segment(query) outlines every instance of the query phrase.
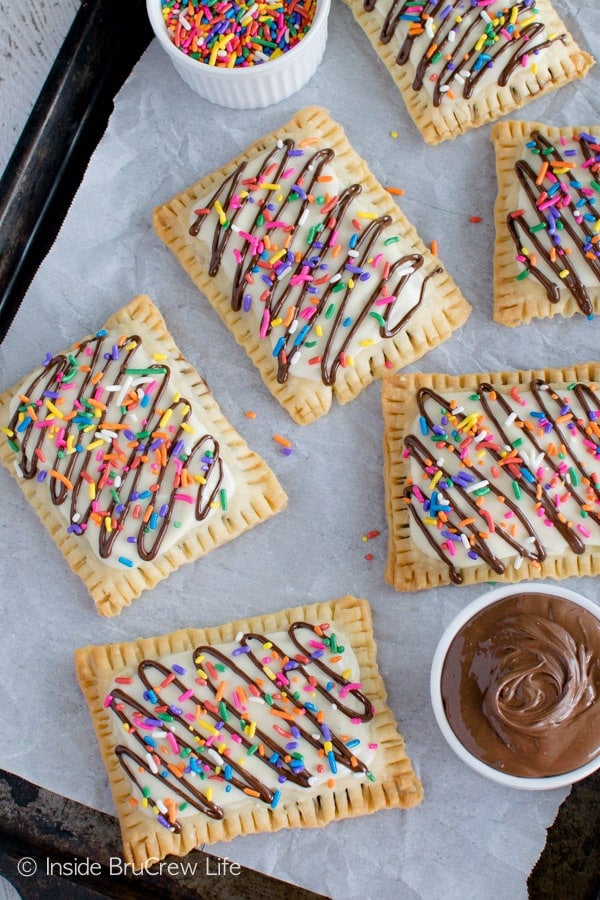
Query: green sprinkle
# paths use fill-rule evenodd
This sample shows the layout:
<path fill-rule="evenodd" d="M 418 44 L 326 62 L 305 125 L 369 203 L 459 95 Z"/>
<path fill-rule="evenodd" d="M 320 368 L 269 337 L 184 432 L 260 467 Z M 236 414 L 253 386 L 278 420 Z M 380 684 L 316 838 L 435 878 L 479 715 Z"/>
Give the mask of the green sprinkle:
<path fill-rule="evenodd" d="M 376 780 L 376 779 L 373 773 L 369 771 L 368 773 L 367 771 L 367 777 L 371 782 L 375 782 Z"/>
<path fill-rule="evenodd" d="M 336 305 L 332 302 L 328 307 L 326 311 L 325 316 L 326 319 L 330 319 L 334 314 L 336 309 Z"/>
<path fill-rule="evenodd" d="M 162 721 L 169 722 L 174 722 L 174 718 L 171 714 L 167 713 L 161 712 L 157 714 L 157 718 L 161 719 Z"/>
<path fill-rule="evenodd" d="M 345 289 L 347 287 L 346 283 L 340 281 L 335 284 L 332 288 L 332 292 L 338 292 Z"/>
<path fill-rule="evenodd" d="M 220 500 L 221 506 L 223 510 L 227 510 L 228 506 L 227 499 L 227 494 L 226 489 L 222 488 L 220 491 Z"/>
<path fill-rule="evenodd" d="M 523 439 L 521 438 L 516 438 L 515 440 L 511 442 L 511 447 L 516 448 L 522 445 L 523 443 Z"/>
<path fill-rule="evenodd" d="M 591 181 L 591 186 L 598 192 L 600 192 L 600 183 L 594 180 Z"/>
<path fill-rule="evenodd" d="M 529 227 L 529 231 L 533 233 L 541 231 L 546 229 L 547 226 L 545 222 L 543 222 Z"/>
<path fill-rule="evenodd" d="M 272 695 L 268 694 L 265 694 L 265 699 L 268 705 L 272 706 L 274 705 L 274 701 Z"/>
<path fill-rule="evenodd" d="M 145 798 L 149 798 L 150 796 L 150 788 L 146 786 L 142 788 L 142 793 Z"/>
<path fill-rule="evenodd" d="M 8 438 L 8 443 L 11 448 L 14 452 L 19 452 L 20 449 L 18 444 L 13 440 L 10 438 Z"/>
<path fill-rule="evenodd" d="M 576 472 L 574 468 L 570 466 L 569 473 L 572 485 L 576 487 L 579 483 L 579 480 Z"/>
<path fill-rule="evenodd" d="M 388 246 L 389 244 L 398 242 L 400 240 L 398 236 L 394 236 L 387 238 L 384 242 L 384 246 Z"/>
<path fill-rule="evenodd" d="M 225 664 L 221 663 L 215 664 L 216 671 L 222 672 L 226 671 L 226 667 Z"/>
<path fill-rule="evenodd" d="M 167 374 L 168 370 L 166 367 L 157 367 L 155 368 L 128 368 L 125 370 L 125 374 L 132 375 L 148 375 Z"/>
<path fill-rule="evenodd" d="M 183 811 L 188 807 L 188 803 L 184 801 L 180 804 L 178 806 L 179 811 Z M 198 58 L 200 55 L 201 54 L 198 54 Z"/>
<path fill-rule="evenodd" d="M 524 269 L 516 276 L 516 280 L 519 281 L 523 280 L 529 276 L 529 269 Z"/>
<path fill-rule="evenodd" d="M 251 756 L 255 754 L 256 753 L 258 749 L 258 745 L 257 744 L 253 744 L 248 748 L 247 755 Z"/>
<path fill-rule="evenodd" d="M 385 321 L 381 315 L 379 313 L 371 311 L 369 315 L 376 320 L 381 327 L 385 327 Z"/>
<path fill-rule="evenodd" d="M 229 714 L 225 702 L 221 701 L 219 704 L 219 714 L 221 718 L 224 722 L 229 722 Z"/>
<path fill-rule="evenodd" d="M 517 481 L 513 480 L 512 485 L 514 495 L 517 500 L 521 500 L 521 491 L 519 485 Z"/>

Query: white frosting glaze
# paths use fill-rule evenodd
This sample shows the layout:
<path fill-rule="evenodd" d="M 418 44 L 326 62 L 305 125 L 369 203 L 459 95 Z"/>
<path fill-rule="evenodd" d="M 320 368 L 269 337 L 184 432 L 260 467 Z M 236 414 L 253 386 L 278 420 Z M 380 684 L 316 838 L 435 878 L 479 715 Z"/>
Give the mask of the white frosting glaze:
<path fill-rule="evenodd" d="M 567 452 L 557 455 L 557 434 L 554 428 L 543 429 L 534 415 L 540 409 L 531 391 L 519 389 L 518 396 L 522 404 L 510 396 L 510 389 L 497 388 L 496 393 L 504 397 L 519 418 L 534 423 L 539 452 L 528 439 L 528 429 L 518 426 L 518 419 L 505 412 L 493 401 L 491 406 L 508 440 L 503 441 L 494 422 L 486 415 L 480 403 L 472 399 L 474 392 L 453 392 L 446 395 L 447 400 L 456 400 L 458 428 L 454 425 L 442 426 L 455 449 L 452 453 L 447 446 L 438 447 L 430 434 L 423 435 L 420 415 L 414 421 L 409 432 L 418 437 L 431 455 L 433 466 L 426 475 L 413 456 L 410 460 L 410 476 L 426 498 L 434 497 L 436 506 L 451 507 L 456 503 L 469 517 L 474 516 L 476 530 L 485 533 L 487 546 L 501 560 L 513 560 L 519 565 L 520 553 L 503 538 L 498 530 L 492 531 L 490 523 L 510 534 L 520 544 L 533 548 L 535 540 L 510 508 L 492 493 L 485 493 L 487 483 L 493 485 L 524 514 L 549 556 L 561 555 L 569 545 L 539 505 L 538 499 L 515 486 L 515 469 L 501 466 L 485 447 L 486 441 L 497 443 L 502 454 L 509 454 L 515 447 L 520 461 L 517 468 L 527 470 L 559 513 L 573 523 L 573 528 L 585 547 L 600 546 L 600 526 L 589 516 L 583 514 L 573 495 L 577 491 L 598 512 L 598 500 L 582 482 L 583 475 L 574 465 L 570 454 L 584 466 L 588 476 L 597 471 L 596 459 L 579 432 L 572 432 L 562 423 L 561 428 Z M 437 517 L 423 512 L 421 504 L 413 499 L 412 503 L 436 543 L 453 547 L 449 559 L 454 567 L 463 568 L 482 564 L 481 557 L 468 554 L 471 532 L 466 526 L 458 527 L 460 516 L 447 510 L 448 525 L 457 529 L 456 540 L 445 539 Z M 481 509 L 485 510 L 486 518 L 469 506 L 454 487 L 447 489 L 439 486 L 445 477 L 436 475 L 440 467 L 454 479 L 464 472 L 473 479 L 466 490 L 475 499 L 478 484 L 483 490 Z M 424 554 L 438 556 L 411 514 L 410 519 L 410 538 Z M 563 388 L 559 394 L 570 406 L 576 418 L 588 419 L 573 392 Z M 456 429 L 462 441 L 470 435 L 474 438 L 466 450 L 472 469 L 461 464 L 459 444 L 451 435 Z M 435 400 L 428 399 L 426 408 L 435 425 L 442 420 Z M 559 406 L 553 406 L 548 394 L 542 393 L 554 418 L 559 416 Z M 470 415 L 479 417 L 474 431 L 468 421 Z M 560 466 L 560 475 L 551 469 L 550 461 Z M 593 449 L 597 437 L 588 441 Z"/>
<path fill-rule="evenodd" d="M 362 263 L 352 245 L 360 233 L 381 214 L 365 193 L 360 193 L 350 202 L 343 219 L 337 221 L 333 236 L 325 226 L 324 247 L 312 246 L 321 264 L 307 273 L 303 264 L 293 260 L 278 273 L 274 290 L 279 294 L 288 285 L 293 285 L 267 336 L 274 357 L 281 339 L 286 336 L 289 356 L 295 355 L 287 378 L 321 380 L 320 360 L 337 318 L 332 310 L 346 304 L 329 357 L 332 361 L 380 280 L 385 266 L 414 253 L 414 247 L 391 226 L 383 229 Z M 227 293 L 235 279 L 240 257 L 248 247 L 246 235 L 251 232 L 258 241 L 266 236 L 271 248 L 264 251 L 260 260 L 279 262 L 278 255 L 286 251 L 305 257 L 315 228 L 325 225 L 330 216 L 321 212 L 328 199 L 339 196 L 350 184 L 340 173 L 343 169 L 335 158 L 323 166 L 320 177 L 324 179 L 312 188 L 313 202 L 307 205 L 291 236 L 281 227 L 273 228 L 266 224 L 253 227 L 260 200 L 272 206 L 272 219 L 290 226 L 297 221 L 300 201 L 285 202 L 307 158 L 291 156 L 275 188 L 252 189 L 247 200 L 243 195 L 241 208 L 235 207 L 235 221 L 219 267 L 219 278 Z M 409 261 L 390 278 L 390 284 L 396 285 L 403 271 L 408 278 L 399 293 L 400 301 L 395 305 L 387 323 L 390 329 L 418 305 L 425 271 Z M 344 350 L 350 366 L 361 358 L 373 356 L 373 346 L 381 343 L 380 322 L 369 312 Z M 255 333 L 261 333 L 265 304 L 260 298 L 267 286 L 268 269 L 255 267 L 253 284 L 244 284 L 244 295 L 252 298 L 249 310 L 244 313 L 252 319 Z M 189 226 L 196 222 L 198 209 L 212 209 L 202 222 L 198 240 L 210 245 L 213 233 L 219 229 L 219 212 L 211 202 L 215 189 L 199 198 L 189 212 Z M 248 162 L 242 174 L 244 181 L 254 178 L 260 173 L 271 150 Z M 340 285 L 350 286 L 351 290 L 335 289 L 320 313 L 313 313 L 330 278 Z M 388 303 L 380 298 L 393 293 L 383 284 L 370 305 L 371 312 L 382 317 Z M 292 307 L 302 311 L 289 332 L 285 319 Z M 301 280 L 303 271 L 314 292 L 303 295 L 306 281 Z M 233 211 L 226 207 L 224 195 L 220 199 L 222 212 L 228 217 Z M 353 264 L 364 271 L 364 278 L 346 268 Z M 235 198 L 249 192 L 242 183 L 234 193 Z M 320 146 L 311 143 L 304 153 L 314 153 Z M 310 332 L 301 340 L 301 330 L 310 325 Z M 281 150 L 276 158 L 278 164 L 284 156 Z M 261 184 L 273 184 L 268 176 Z"/>
<path fill-rule="evenodd" d="M 147 551 L 152 545 L 167 515 L 166 507 L 173 506 L 170 521 L 160 542 L 158 553 L 165 552 L 198 524 L 195 513 L 200 490 L 206 499 L 217 492 L 204 521 L 225 509 L 238 488 L 227 460 L 227 448 L 219 447 L 223 473 L 219 481 L 217 465 L 202 464 L 201 455 L 216 452 L 209 427 L 188 397 L 187 386 L 175 368 L 170 367 L 161 345 L 139 328 L 137 332 L 143 343 L 137 345 L 118 331 L 103 333 L 102 351 L 93 366 L 95 339 L 84 342 L 62 364 L 51 361 L 28 377 L 25 388 L 31 406 L 18 414 L 16 427 L 8 434 L 25 456 L 15 457 L 19 472 L 31 467 L 40 492 L 50 501 L 50 489 L 64 489 L 64 500 L 55 506 L 69 530 L 85 542 L 87 552 L 100 559 L 99 541 L 110 537 L 115 529 L 118 533 L 110 552 L 102 561 L 112 567 L 136 566 L 142 561 L 135 539 L 144 520 L 148 528 L 144 543 Z M 202 436 L 209 436 L 189 463 L 185 460 Z M 24 404 L 18 395 L 12 400 L 11 419 Z M 134 467 L 130 461 L 140 454 L 146 461 Z M 102 488 L 102 477 L 107 465 L 111 473 Z M 67 490 L 57 477 L 56 472 L 68 479 Z M 160 458 L 162 444 L 166 451 L 165 457 Z M 98 381 L 93 378 L 94 373 L 102 373 Z M 131 402 L 126 413 L 122 404 Z M 154 365 L 155 373 L 146 371 Z"/>
<path fill-rule="evenodd" d="M 178 679 L 157 692 L 157 698 L 148 698 L 147 689 L 135 670 L 125 670 L 114 678 L 106 704 L 112 706 L 111 720 L 115 745 L 125 746 L 148 762 L 142 773 L 133 765 L 137 786 L 131 778 L 132 796 L 153 816 L 166 812 L 172 799 L 179 806 L 183 799 L 173 791 L 173 785 L 194 787 L 223 809 L 241 811 L 247 807 L 271 805 L 270 799 L 251 796 L 229 781 L 240 776 L 235 770 L 228 772 L 226 766 L 235 762 L 247 773 L 260 781 L 271 794 L 280 793 L 273 806 L 289 797 L 302 798 L 351 779 L 368 777 L 365 771 L 353 771 L 338 761 L 333 767 L 324 751 L 327 747 L 325 728 L 351 746 L 351 753 L 374 775 L 382 770 L 370 723 L 352 720 L 339 709 L 338 702 L 360 715 L 365 708 L 345 685 L 360 686 L 360 674 L 357 659 L 343 634 L 336 631 L 333 651 L 311 630 L 301 629 L 296 633 L 307 652 L 304 667 L 311 684 L 298 668 L 284 670 L 289 686 L 274 680 L 284 669 L 277 657 L 276 646 L 292 660 L 301 653 L 286 631 L 265 635 L 268 643 L 248 642 L 260 665 L 254 665 L 239 641 L 214 646 L 248 676 L 247 682 L 230 668 L 220 669 L 221 661 L 208 653 L 200 655 L 190 651 L 162 657 L 159 661 Z M 122 691 L 143 706 L 146 714 L 137 721 L 156 720 L 156 703 L 163 709 L 175 705 L 181 717 L 158 727 L 137 727 L 139 734 L 150 738 L 154 745 L 143 748 L 130 729 L 125 727 L 116 710 L 120 710 L 133 723 L 133 709 L 118 692 Z M 276 769 L 265 763 L 274 751 L 264 743 L 260 731 L 281 747 L 281 760 L 287 754 L 300 754 L 303 770 L 309 773 L 311 783 L 305 787 L 279 777 L 287 766 Z M 321 660 L 342 682 L 338 684 L 307 657 L 309 653 L 322 651 L 309 645 L 312 640 L 324 648 Z M 312 705 L 312 712 L 323 716 L 324 725 L 308 719 L 307 711 L 285 701 L 286 691 L 299 696 L 299 703 Z M 146 671 L 153 686 L 164 680 L 164 674 L 152 668 Z M 192 803 L 177 811 L 177 819 L 199 813 Z M 217 688 L 224 681 L 221 703 L 217 705 L 214 691 L 207 686 L 205 678 Z M 317 741 L 316 748 L 299 732 L 293 734 L 294 728 L 303 729 Z M 168 765 L 185 767 L 181 778 L 175 778 Z M 210 703 L 218 714 L 214 718 L 198 705 Z M 315 688 L 316 681 L 324 688 L 332 684 L 326 698 Z M 198 752 L 181 754 L 184 741 Z M 267 703 L 254 683 L 273 699 Z M 210 770 L 201 771 L 204 762 L 212 763 Z M 197 759 L 192 769 L 189 757 Z M 234 736 L 222 725 L 226 722 Z"/>
<path fill-rule="evenodd" d="M 498 83 L 499 76 L 514 52 L 524 55 L 524 65 L 518 63 L 508 82 L 521 81 L 525 76 L 550 61 L 533 54 L 532 48 L 556 35 L 557 31 L 547 30 L 557 28 L 557 21 L 542 1 L 527 8 L 521 3 L 503 3 L 498 0 L 472 8 L 470 0 L 463 2 L 455 9 L 450 9 L 455 0 L 437 4 L 423 0 L 404 4 L 390 0 L 377 0 L 374 13 L 381 29 L 390 10 L 394 8 L 393 23 L 400 14 L 408 17 L 397 24 L 388 45 L 396 58 L 411 28 L 422 26 L 422 30 L 412 42 L 407 66 L 415 73 L 422 58 L 428 53 L 430 57 L 421 90 L 433 99 L 436 82 L 440 79 L 443 93 L 449 94 L 441 100 L 440 108 L 450 108 L 454 101 L 462 101 L 464 85 L 473 73 L 479 77 L 470 99 L 475 99 L 482 89 Z M 544 25 L 541 31 L 529 44 L 517 43 L 514 34 L 534 23 Z M 553 60 L 562 55 L 562 44 L 557 40 L 550 51 Z M 459 47 L 461 52 L 452 70 L 448 65 L 447 55 L 456 53 Z M 417 25 L 422 6 L 426 6 L 427 17 Z M 498 39 L 486 42 L 486 32 L 496 33 Z M 501 47 L 505 48 L 494 62 L 493 58 Z M 463 59 L 464 53 L 469 53 L 469 59 Z M 501 15 L 508 8 L 508 14 Z"/>

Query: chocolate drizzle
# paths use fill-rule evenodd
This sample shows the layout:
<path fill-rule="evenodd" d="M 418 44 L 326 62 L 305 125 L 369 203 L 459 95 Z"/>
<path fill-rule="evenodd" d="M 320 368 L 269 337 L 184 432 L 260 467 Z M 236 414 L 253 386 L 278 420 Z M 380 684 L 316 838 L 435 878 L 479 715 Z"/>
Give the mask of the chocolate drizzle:
<path fill-rule="evenodd" d="M 507 216 L 507 227 L 517 250 L 518 260 L 541 285 L 550 303 L 558 303 L 561 298 L 561 288 L 568 290 L 584 315 L 592 316 L 593 306 L 582 272 L 587 272 L 596 288 L 600 283 L 600 256 L 595 243 L 598 214 L 596 210 L 594 191 L 581 180 L 584 170 L 593 178 L 600 169 L 600 138 L 581 133 L 575 140 L 578 146 L 577 155 L 586 168 L 581 171 L 572 170 L 571 148 L 566 155 L 538 131 L 534 131 L 527 146 L 533 155 L 528 159 L 519 159 L 515 164 L 515 174 L 527 199 L 527 208 L 513 211 Z M 536 166 L 531 165 L 535 158 Z"/>
<path fill-rule="evenodd" d="M 389 5 L 379 37 L 382 44 L 388 44 L 397 33 L 401 46 L 395 61 L 400 66 L 407 66 L 416 43 L 424 33 L 428 38 L 413 55 L 414 75 L 412 90 L 420 91 L 429 72 L 434 70 L 433 105 L 438 108 L 447 94 L 451 97 L 460 91 L 464 99 L 469 99 L 475 94 L 478 84 L 489 69 L 497 70 L 496 82 L 501 87 L 506 86 L 516 71 L 522 68 L 532 54 L 537 55 L 556 41 L 566 42 L 567 34 L 559 34 L 543 39 L 545 23 L 533 21 L 537 11 L 532 0 L 507 5 L 493 15 L 489 15 L 476 0 L 388 0 Z M 364 10 L 371 13 L 375 10 L 377 0 L 364 0 Z"/>
<path fill-rule="evenodd" d="M 206 519 L 223 483 L 224 470 L 218 443 L 210 434 L 203 434 L 189 442 L 191 403 L 179 395 L 167 400 L 170 377 L 170 366 L 153 362 L 147 364 L 142 357 L 142 340 L 137 334 L 118 338 L 102 333 L 76 346 L 71 354 L 51 357 L 26 388 L 8 426 L 24 478 L 45 481 L 53 505 L 67 507 L 68 532 L 96 544 L 99 557 L 109 559 L 117 544 L 128 560 L 134 545 L 141 560 L 153 560 L 158 554 L 179 502 L 192 507 L 195 521 Z M 130 534 L 124 544 L 123 530 Z"/>
<path fill-rule="evenodd" d="M 417 393 L 422 435 L 408 434 L 405 439 L 406 453 L 423 473 L 424 480 L 407 483 L 404 492 L 413 526 L 421 533 L 435 554 L 447 565 L 450 579 L 459 585 L 463 581 L 461 561 L 465 553 L 475 562 L 481 560 L 499 575 L 505 574 L 509 560 L 519 566 L 524 558 L 538 565 L 548 556 L 544 535 L 556 530 L 571 552 L 584 554 L 590 527 L 600 525 L 600 483 L 594 474 L 600 449 L 599 409 L 594 391 L 586 384 L 573 384 L 567 400 L 542 379 L 533 379 L 529 386 L 531 401 L 526 404 L 517 388 L 502 391 L 482 381 L 468 400 L 480 404 L 473 413 L 465 413 L 456 402 L 425 387 Z M 573 522 L 574 509 L 581 518 Z M 509 435 L 518 429 L 516 438 Z"/>
<path fill-rule="evenodd" d="M 265 155 L 256 174 L 247 177 L 248 162 L 242 162 L 218 187 L 189 228 L 190 235 L 198 236 L 209 216 L 216 219 L 210 245 L 209 276 L 217 278 L 225 257 L 234 265 L 231 288 L 231 309 L 246 313 L 259 300 L 260 339 L 268 338 L 277 327 L 282 329 L 273 353 L 277 358 L 277 381 L 284 384 L 303 347 L 314 345 L 323 332 L 323 348 L 313 364 L 319 364 L 323 384 L 333 386 L 340 367 L 345 365 L 351 343 L 357 343 L 370 316 L 376 320 L 380 340 L 396 337 L 423 302 L 426 283 L 440 268 L 421 279 L 418 300 L 403 304 L 404 288 L 425 263 L 420 253 L 408 254 L 375 268 L 373 257 L 383 258 L 382 249 L 399 238 L 385 233 L 393 223 L 391 216 L 371 214 L 368 226 L 357 225 L 352 206 L 363 190 L 358 182 L 344 187 L 337 196 L 315 199 L 322 193 L 321 181 L 326 182 L 325 166 L 334 159 L 334 151 L 328 148 L 310 152 L 296 147 L 292 138 L 281 141 Z M 339 232 L 355 228 L 348 250 L 343 251 Z M 356 294 L 365 281 L 370 281 L 369 289 L 356 307 Z M 283 246 L 275 254 L 272 243 L 281 234 Z M 248 223 L 249 204 L 255 204 Z"/>
<path fill-rule="evenodd" d="M 197 811 L 216 819 L 223 818 L 224 808 L 212 800 L 208 789 L 217 782 L 267 804 L 275 804 L 275 785 L 288 782 L 307 790 L 315 784 L 315 773 L 309 770 L 305 754 L 312 749 L 313 759 L 327 759 L 334 775 L 339 764 L 345 771 L 367 776 L 368 768 L 355 752 L 346 735 L 340 736 L 328 722 L 328 709 L 334 709 L 349 723 L 368 723 L 374 712 L 360 685 L 350 682 L 322 659 L 323 648 L 343 654 L 334 635 L 325 639 L 323 629 L 301 621 L 292 623 L 286 635 L 299 652 L 290 655 L 265 634 L 249 633 L 238 635 L 232 651 L 209 645 L 198 646 L 170 668 L 158 659 L 143 659 L 134 676 L 117 677 L 106 703 L 139 748 L 136 753 L 129 744 L 118 743 L 114 752 L 136 790 L 134 795 L 155 810 L 162 824 L 179 832 L 181 825 L 169 799 L 161 801 L 159 797 L 173 793 Z M 323 699 L 322 707 L 304 699 L 317 694 Z M 267 712 L 256 721 L 257 711 Z M 299 637 L 309 632 L 304 643 Z"/>

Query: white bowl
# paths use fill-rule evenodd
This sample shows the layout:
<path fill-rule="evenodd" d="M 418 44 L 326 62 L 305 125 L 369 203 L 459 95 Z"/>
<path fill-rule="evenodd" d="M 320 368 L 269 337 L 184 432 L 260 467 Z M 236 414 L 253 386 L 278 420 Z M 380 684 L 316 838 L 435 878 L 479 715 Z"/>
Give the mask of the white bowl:
<path fill-rule="evenodd" d="M 514 594 L 538 593 L 563 598 L 582 607 L 600 621 L 600 607 L 580 594 L 565 588 L 539 583 L 523 583 L 515 585 L 505 585 L 496 588 L 467 605 L 452 621 L 444 632 L 438 644 L 432 662 L 430 682 L 431 701 L 437 723 L 446 741 L 459 758 L 478 773 L 501 785 L 524 790 L 545 790 L 565 787 L 583 779 L 600 768 L 600 755 L 578 768 L 565 773 L 543 777 L 529 777 L 511 774 L 494 768 L 482 761 L 465 748 L 452 729 L 447 718 L 442 697 L 442 673 L 446 655 L 456 635 L 473 616 L 497 601 Z"/>
<path fill-rule="evenodd" d="M 290 96 L 306 84 L 316 71 L 323 57 L 327 39 L 327 28 L 330 0 L 317 0 L 315 15 L 310 28 L 300 42 L 277 58 L 256 65 L 238 69 L 219 68 L 190 57 L 177 48 L 170 38 L 162 14 L 160 0 L 146 0 L 147 12 L 153 30 L 162 48 L 167 54 L 176 70 L 189 87 L 202 97 L 216 104 L 230 108 L 256 108 L 272 105 Z"/>

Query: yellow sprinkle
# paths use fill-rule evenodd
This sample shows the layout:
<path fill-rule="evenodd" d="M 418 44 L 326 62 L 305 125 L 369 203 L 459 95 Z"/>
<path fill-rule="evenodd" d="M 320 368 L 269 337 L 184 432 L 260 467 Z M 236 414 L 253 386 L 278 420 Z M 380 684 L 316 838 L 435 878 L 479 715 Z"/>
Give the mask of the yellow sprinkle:
<path fill-rule="evenodd" d="M 207 681 L 209 679 L 208 678 L 205 672 L 201 669 L 197 669 L 197 673 L 198 677 L 202 679 Z"/>
<path fill-rule="evenodd" d="M 180 427 L 184 430 L 189 433 L 194 433 L 194 430 L 188 423 L 182 422 Z"/>
<path fill-rule="evenodd" d="M 274 681 L 276 677 L 272 670 L 267 666 L 263 666 L 263 671 L 267 676 L 270 680 Z"/>
<path fill-rule="evenodd" d="M 94 482 L 90 482 L 88 486 L 88 495 L 90 500 L 94 500 L 96 496 L 96 486 Z"/>
<path fill-rule="evenodd" d="M 162 427 L 166 426 L 172 414 L 172 408 L 168 408 L 163 414 L 160 420 L 159 421 L 159 426 Z"/>
<path fill-rule="evenodd" d="M 436 525 L 436 519 L 431 517 L 426 517 L 423 519 L 423 523 L 427 525 Z"/>
<path fill-rule="evenodd" d="M 442 475 L 442 471 L 438 469 L 438 471 L 435 475 L 431 480 L 430 484 L 430 488 L 432 491 L 437 484 L 437 483 L 440 479 Z"/>
<path fill-rule="evenodd" d="M 45 402 L 48 409 L 56 416 L 61 419 L 65 418 L 63 413 L 48 399 L 46 398 Z"/>
<path fill-rule="evenodd" d="M 218 200 L 215 200 L 214 204 L 214 208 L 218 215 L 220 224 L 223 225 L 227 222 L 227 218 L 222 206 Z"/>
<path fill-rule="evenodd" d="M 568 277 L 569 273 L 570 272 L 566 269 L 564 269 L 559 273 L 559 277 L 562 279 Z"/>
<path fill-rule="evenodd" d="M 277 317 L 272 320 L 270 324 L 272 325 L 270 326 L 276 327 L 281 324 L 282 324 L 283 320 L 281 317 Z"/>
<path fill-rule="evenodd" d="M 110 516 L 105 516 L 104 519 L 104 523 L 107 534 L 112 532 L 112 521 Z"/>
<path fill-rule="evenodd" d="M 367 339 L 364 339 L 360 341 L 360 346 L 364 347 L 371 346 L 374 344 L 374 340 L 371 338 Z"/>
<path fill-rule="evenodd" d="M 277 190 L 281 189 L 279 184 L 268 183 L 262 182 L 258 184 L 258 187 L 267 190 Z"/>
<path fill-rule="evenodd" d="M 207 731 L 211 734 L 215 736 L 219 736 L 219 731 L 213 726 L 209 723 L 202 719 L 197 719 L 197 726 L 201 727 Z"/>
<path fill-rule="evenodd" d="M 374 212 L 362 211 L 358 211 L 356 215 L 359 218 L 369 219 L 372 220 L 377 218 L 377 214 Z"/>
<path fill-rule="evenodd" d="M 391 137 L 395 139 L 396 138 L 398 137 L 398 132 L 396 131 L 391 131 L 390 133 Z"/>
<path fill-rule="evenodd" d="M 323 330 L 321 325 L 316 325 L 315 328 L 315 332 L 316 336 L 321 337 L 323 334 Z"/>
<path fill-rule="evenodd" d="M 100 438 L 96 440 L 89 443 L 86 447 L 86 451 L 89 451 L 95 449 L 100 446 L 104 445 L 105 443 L 104 439 Z"/>
<path fill-rule="evenodd" d="M 251 739 L 254 737 L 256 729 L 256 723 L 253 719 L 248 725 L 246 729 L 248 735 Z"/>
<path fill-rule="evenodd" d="M 3 426 L 1 430 L 3 430 L 1 431 L 7 435 L 7 436 L 12 437 L 14 436 L 14 431 L 5 426 Z"/>
<path fill-rule="evenodd" d="M 165 354 L 157 352 L 153 354 L 153 358 L 157 361 L 161 361 L 167 358 L 166 354 Z"/>

